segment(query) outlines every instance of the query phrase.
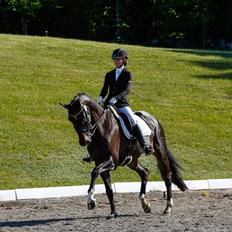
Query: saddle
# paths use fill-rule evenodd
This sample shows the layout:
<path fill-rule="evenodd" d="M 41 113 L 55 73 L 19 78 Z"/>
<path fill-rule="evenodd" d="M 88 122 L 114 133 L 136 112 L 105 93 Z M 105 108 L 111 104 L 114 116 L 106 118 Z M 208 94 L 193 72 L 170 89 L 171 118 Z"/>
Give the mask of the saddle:
<path fill-rule="evenodd" d="M 120 128 L 124 135 L 128 140 L 133 140 L 134 138 L 133 132 L 133 128 L 129 118 L 128 118 L 126 114 L 117 112 L 115 108 L 112 106 L 110 106 L 108 107 L 116 119 L 118 123 Z M 145 139 L 149 138 L 152 132 L 151 131 L 151 130 L 147 124 L 139 115 L 143 115 L 142 111 L 136 111 L 135 114 L 136 119 L 137 123 L 141 129 L 143 137 Z"/>

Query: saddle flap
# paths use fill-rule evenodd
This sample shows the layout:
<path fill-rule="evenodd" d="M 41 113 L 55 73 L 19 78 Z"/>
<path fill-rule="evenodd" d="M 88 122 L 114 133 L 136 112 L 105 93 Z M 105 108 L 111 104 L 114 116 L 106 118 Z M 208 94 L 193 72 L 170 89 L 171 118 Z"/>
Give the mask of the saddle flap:
<path fill-rule="evenodd" d="M 134 136 L 132 134 L 133 129 L 129 119 L 126 114 L 122 114 L 125 116 L 123 116 L 116 111 L 114 107 L 110 106 L 109 107 L 109 108 L 113 114 L 119 124 L 119 125 L 127 139 L 133 139 Z M 139 126 L 142 132 L 142 134 L 145 138 L 146 137 L 151 135 L 151 130 L 147 124 L 142 118 L 135 114 L 135 116 L 137 123 Z"/>
<path fill-rule="evenodd" d="M 116 119 L 119 125 L 127 139 L 131 140 L 132 138 L 133 140 L 133 135 L 131 134 L 127 128 L 123 119 L 118 113 L 113 106 L 108 106 L 108 107 Z"/>

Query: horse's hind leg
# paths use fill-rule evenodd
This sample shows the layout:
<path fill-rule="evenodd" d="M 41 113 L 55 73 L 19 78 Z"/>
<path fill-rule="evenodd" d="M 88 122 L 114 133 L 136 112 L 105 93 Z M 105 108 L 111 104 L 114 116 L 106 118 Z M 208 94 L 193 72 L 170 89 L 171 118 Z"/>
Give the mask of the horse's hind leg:
<path fill-rule="evenodd" d="M 136 160 L 134 159 L 128 166 L 133 170 L 137 172 L 141 178 L 141 186 L 139 198 L 140 198 L 142 205 L 143 208 L 146 213 L 150 213 L 151 211 L 151 209 L 149 201 L 147 201 L 146 196 L 146 187 L 148 178 L 148 174 L 149 174 L 147 169 L 140 164 L 139 165 L 137 158 Z"/>
<path fill-rule="evenodd" d="M 172 183 L 172 177 L 170 169 L 168 162 L 169 161 L 165 161 L 161 160 L 163 161 L 158 161 L 158 166 L 161 173 L 161 175 L 165 183 L 167 191 L 167 204 L 165 209 L 163 213 L 166 214 L 171 212 L 173 206 L 172 193 L 171 185 Z"/>
<path fill-rule="evenodd" d="M 166 145 L 165 138 L 163 133 L 159 134 L 154 139 L 154 148 L 156 152 L 156 156 L 158 164 L 159 169 L 161 173 L 161 175 L 165 183 L 167 191 L 167 205 L 163 213 L 166 214 L 171 212 L 173 206 L 172 193 L 171 185 L 172 183 L 172 174 L 169 162 L 168 155 L 168 150 Z M 163 130 L 159 131 L 162 132 L 162 131 Z"/>
<path fill-rule="evenodd" d="M 169 213 L 170 213 L 173 206 L 172 196 L 172 192 L 171 185 L 172 183 L 176 184 L 178 188 L 182 191 L 186 191 L 188 188 L 184 182 L 179 172 L 178 168 L 181 168 L 178 163 L 177 163 L 169 150 L 165 148 L 165 153 L 164 151 L 162 159 L 160 159 L 161 155 L 160 157 L 161 154 L 157 157 L 158 161 L 158 166 L 161 172 L 161 175 L 165 182 L 165 183 L 167 190 L 167 204 L 164 214 Z"/>
<path fill-rule="evenodd" d="M 170 213 L 172 209 L 173 205 L 172 196 L 172 174 L 168 158 L 166 146 L 164 147 L 162 153 L 161 153 L 160 149 L 157 148 L 157 146 L 155 146 L 156 153 L 156 157 L 158 164 L 159 169 L 162 177 L 165 183 L 165 184 L 167 191 L 167 205 L 164 211 L 164 214 Z"/>
<path fill-rule="evenodd" d="M 116 218 L 118 215 L 116 211 L 116 209 L 114 199 L 113 190 L 111 184 L 110 174 L 109 171 L 104 171 L 106 172 L 101 173 L 101 176 L 104 182 L 106 190 L 106 193 L 110 203 L 111 209 L 111 213 L 107 218 L 107 219 Z"/>

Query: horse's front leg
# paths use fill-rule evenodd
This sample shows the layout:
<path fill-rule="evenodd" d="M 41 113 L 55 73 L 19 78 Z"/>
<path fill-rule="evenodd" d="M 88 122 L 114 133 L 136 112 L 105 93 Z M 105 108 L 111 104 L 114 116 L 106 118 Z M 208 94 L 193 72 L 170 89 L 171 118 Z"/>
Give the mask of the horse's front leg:
<path fill-rule="evenodd" d="M 136 171 L 138 173 L 141 178 L 141 186 L 139 198 L 140 198 L 141 202 L 144 212 L 149 213 L 151 212 L 151 208 L 150 203 L 146 198 L 146 188 L 148 177 L 148 170 L 141 165 L 139 164 L 137 160 L 133 160 L 128 166 L 132 169 Z"/>
<path fill-rule="evenodd" d="M 87 205 L 89 210 L 91 210 L 95 208 L 96 206 L 96 199 L 94 197 L 95 185 L 98 174 L 96 170 L 94 169 L 96 168 L 94 168 L 91 173 L 91 181 L 88 191 L 88 198 Z"/>
<path fill-rule="evenodd" d="M 118 215 L 116 211 L 115 203 L 114 200 L 114 196 L 112 187 L 111 182 L 110 175 L 109 171 L 104 171 L 106 172 L 101 173 L 101 176 L 104 182 L 106 190 L 106 193 L 110 203 L 111 209 L 111 213 L 107 218 L 107 219 L 116 218 Z"/>
<path fill-rule="evenodd" d="M 91 181 L 90 186 L 88 190 L 88 203 L 87 201 L 88 209 L 90 210 L 94 209 L 96 206 L 96 199 L 94 197 L 95 186 L 96 180 L 99 174 L 104 173 L 102 172 L 113 170 L 114 168 L 114 164 L 112 160 L 111 159 L 109 160 L 104 162 L 100 164 L 93 169 L 91 173 Z"/>

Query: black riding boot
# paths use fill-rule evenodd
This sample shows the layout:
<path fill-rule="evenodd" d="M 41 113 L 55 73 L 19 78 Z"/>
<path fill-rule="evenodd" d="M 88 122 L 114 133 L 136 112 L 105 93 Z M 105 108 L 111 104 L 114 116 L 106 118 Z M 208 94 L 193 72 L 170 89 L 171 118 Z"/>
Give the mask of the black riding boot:
<path fill-rule="evenodd" d="M 146 155 L 148 155 L 152 153 L 153 151 L 152 147 L 149 145 L 147 145 L 142 134 L 141 130 L 137 124 L 136 124 L 133 129 L 134 134 L 138 140 L 138 141 L 140 145 L 144 151 Z"/>

